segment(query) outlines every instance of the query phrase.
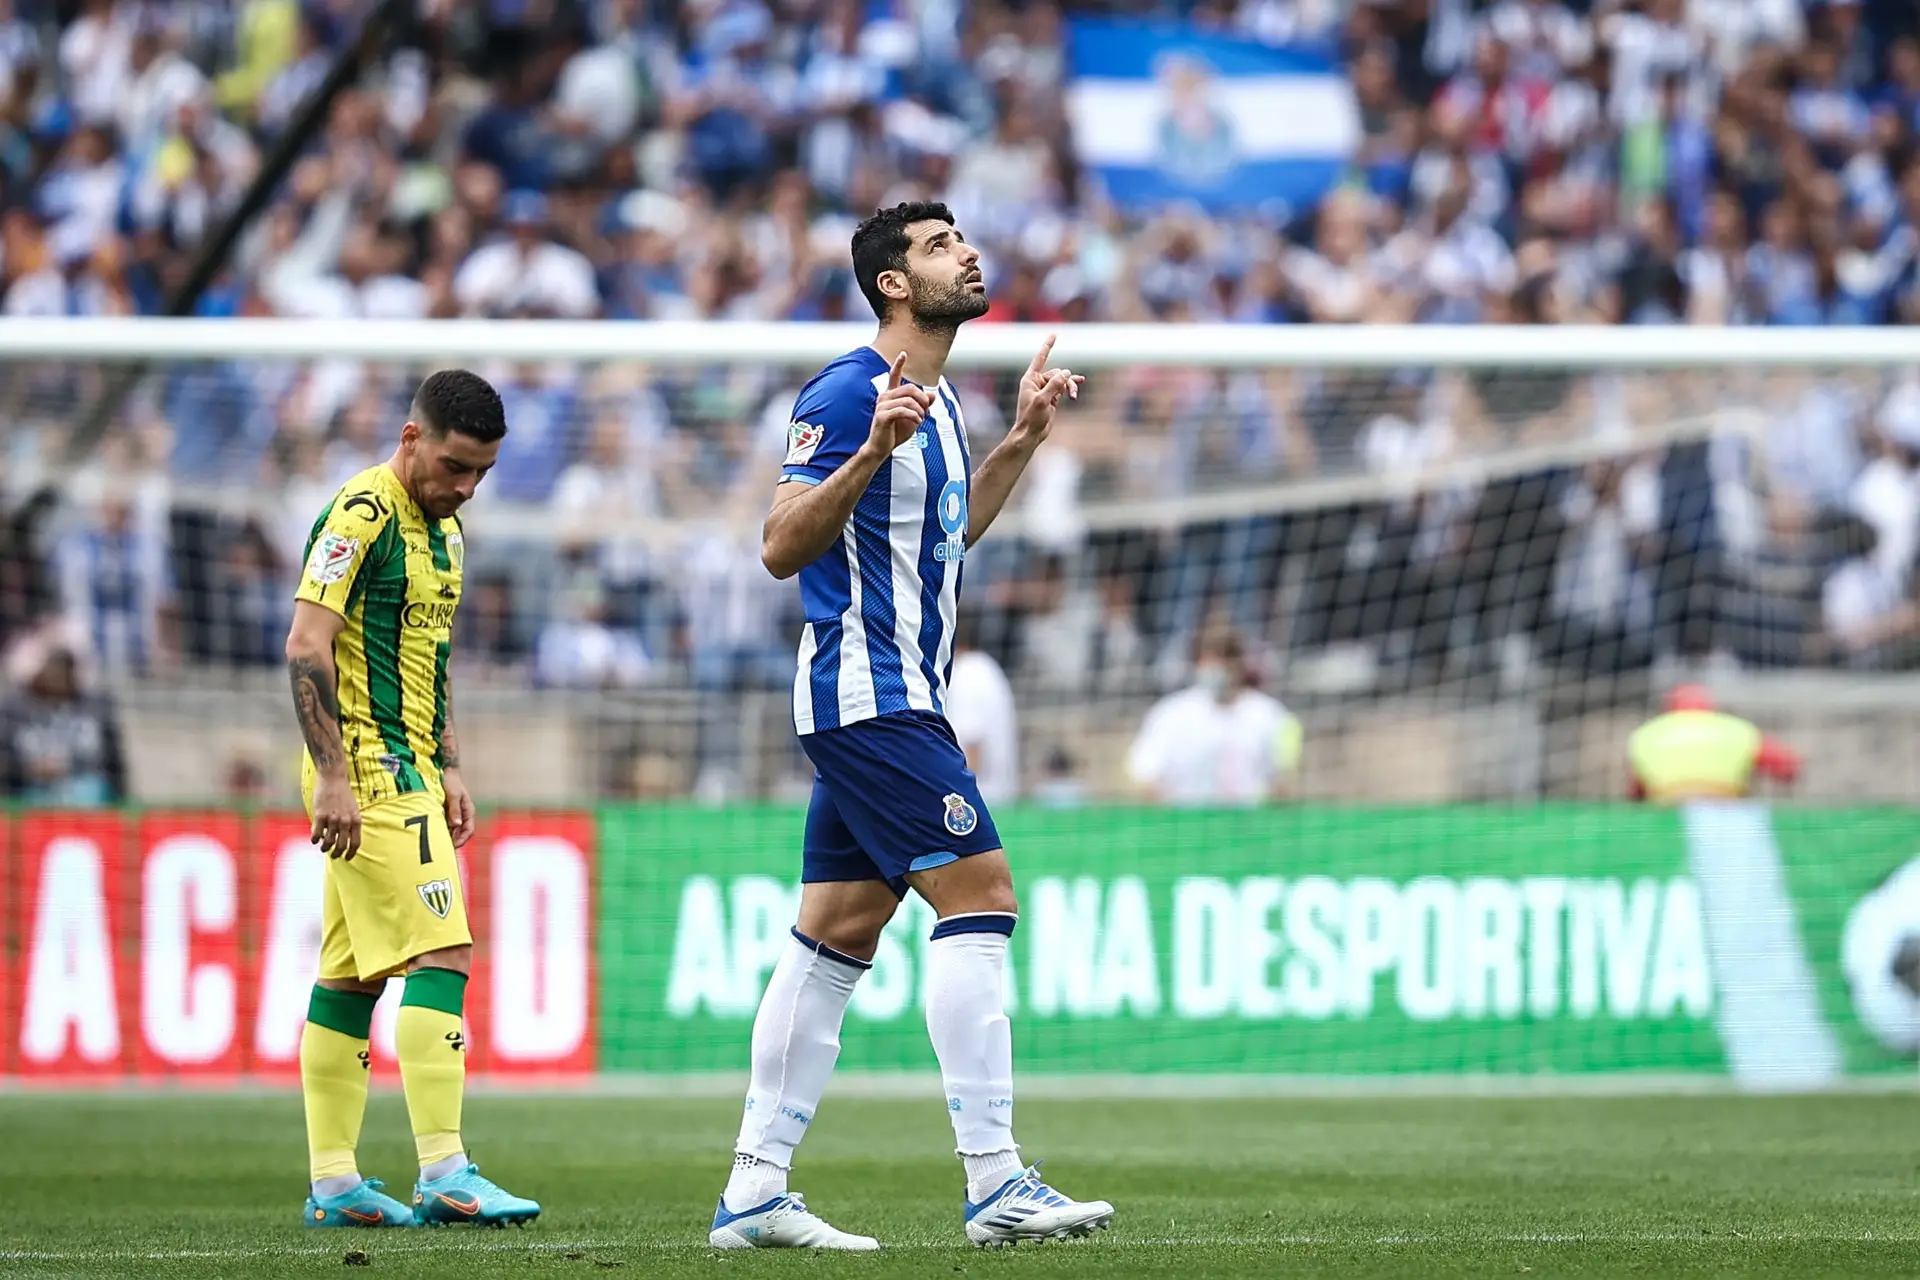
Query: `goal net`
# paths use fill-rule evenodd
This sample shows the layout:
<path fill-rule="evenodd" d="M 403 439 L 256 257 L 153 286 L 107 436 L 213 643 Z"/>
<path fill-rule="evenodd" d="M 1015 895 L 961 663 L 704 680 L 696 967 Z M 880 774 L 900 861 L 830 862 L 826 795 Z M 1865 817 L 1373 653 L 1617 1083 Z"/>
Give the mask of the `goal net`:
<path fill-rule="evenodd" d="M 1920 898 L 1917 741 L 1920 631 L 1910 599 L 1920 504 L 1920 349 L 1896 332 L 1179 327 L 1070 326 L 1054 359 L 1089 375 L 988 538 L 967 551 L 953 716 L 1013 857 L 1024 907 L 1008 986 L 1022 1065 L 1041 1076 L 1117 1075 L 1129 1089 L 1225 1078 L 1676 1075 L 1807 1084 L 1899 1066 L 1920 1046 Z M 467 552 L 451 665 L 467 779 L 488 816 L 462 864 L 479 937 L 474 1069 L 504 1076 L 595 1071 L 701 1078 L 740 1070 L 753 1007 L 792 920 L 809 768 L 790 727 L 799 592 L 759 566 L 759 532 L 804 379 L 871 333 L 837 326 L 315 325 L 92 321 L 0 335 L 0 638 L 8 671 L 0 755 L 11 800 L 0 889 L 0 1073 L 283 1074 L 291 1071 L 320 906 L 321 858 L 305 843 L 282 647 L 310 525 L 343 480 L 386 457 L 421 376 L 459 363 L 501 389 L 511 427 L 498 467 L 463 514 Z M 1679 683 L 1695 683 L 1804 757 L 1790 805 L 1629 806 L 1628 737 Z M 909 903 L 853 1002 L 843 1062 L 866 1074 L 931 1068 L 917 1013 L 928 912 Z M 1004 435 L 1039 331 L 1004 325 L 963 333 L 950 370 L 976 465 Z"/>

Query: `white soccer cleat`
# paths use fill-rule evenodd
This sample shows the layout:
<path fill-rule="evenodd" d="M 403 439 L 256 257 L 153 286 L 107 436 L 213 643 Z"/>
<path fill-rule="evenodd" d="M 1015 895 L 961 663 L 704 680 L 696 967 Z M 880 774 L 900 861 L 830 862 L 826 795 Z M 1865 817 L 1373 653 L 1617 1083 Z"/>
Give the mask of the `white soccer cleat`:
<path fill-rule="evenodd" d="M 737 1214 L 727 1210 L 723 1197 L 717 1208 L 709 1239 L 711 1247 L 726 1249 L 769 1248 L 795 1248 L 843 1251 L 874 1251 L 881 1247 L 876 1239 L 840 1231 L 807 1209 L 800 1194 L 786 1193 Z"/>
<path fill-rule="evenodd" d="M 1077 1202 L 1063 1195 L 1038 1178 L 1038 1161 L 980 1203 L 966 1203 L 966 1236 L 978 1247 L 1007 1247 L 1025 1240 L 1033 1241 L 1085 1236 L 1109 1226 L 1115 1210 L 1105 1201 Z"/>

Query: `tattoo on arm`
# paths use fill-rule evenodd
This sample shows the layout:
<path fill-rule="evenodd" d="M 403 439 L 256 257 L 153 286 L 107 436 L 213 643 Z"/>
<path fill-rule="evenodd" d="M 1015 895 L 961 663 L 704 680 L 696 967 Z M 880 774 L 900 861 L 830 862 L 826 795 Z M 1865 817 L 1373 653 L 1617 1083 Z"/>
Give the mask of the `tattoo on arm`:
<path fill-rule="evenodd" d="M 292 658 L 288 665 L 297 718 L 307 747 L 317 769 L 324 771 L 341 767 L 344 762 L 344 751 L 339 721 L 339 711 L 333 674 L 311 658 Z"/>
<path fill-rule="evenodd" d="M 441 702 L 442 724 L 439 746 L 438 766 L 442 771 L 460 768 L 459 748 L 454 726 L 451 679 L 443 677 L 438 688 Z"/>

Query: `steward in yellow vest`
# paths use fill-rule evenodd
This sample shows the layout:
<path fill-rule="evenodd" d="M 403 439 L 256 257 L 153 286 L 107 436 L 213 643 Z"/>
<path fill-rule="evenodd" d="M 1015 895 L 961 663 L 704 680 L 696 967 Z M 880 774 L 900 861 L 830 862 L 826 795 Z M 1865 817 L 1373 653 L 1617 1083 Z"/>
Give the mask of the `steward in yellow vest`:
<path fill-rule="evenodd" d="M 1632 797 L 1656 803 L 1683 803 L 1688 801 L 1739 798 L 1748 795 L 1756 771 L 1790 784 L 1797 776 L 1802 762 L 1796 753 L 1767 737 L 1749 721 L 1716 710 L 1709 692 L 1696 684 L 1673 689 L 1667 700 L 1667 710 L 1638 728 L 1629 738 L 1629 759 L 1633 776 Z"/>

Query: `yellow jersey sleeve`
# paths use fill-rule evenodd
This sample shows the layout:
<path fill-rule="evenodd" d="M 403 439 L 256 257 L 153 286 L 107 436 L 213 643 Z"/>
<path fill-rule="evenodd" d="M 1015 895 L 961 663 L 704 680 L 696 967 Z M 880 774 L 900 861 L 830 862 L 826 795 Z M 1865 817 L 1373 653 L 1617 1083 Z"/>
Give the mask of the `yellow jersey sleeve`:
<path fill-rule="evenodd" d="M 316 522 L 309 538 L 296 600 L 317 604 L 345 617 L 364 586 L 365 568 L 389 553 L 394 514 L 390 499 L 370 490 L 341 492 Z"/>

